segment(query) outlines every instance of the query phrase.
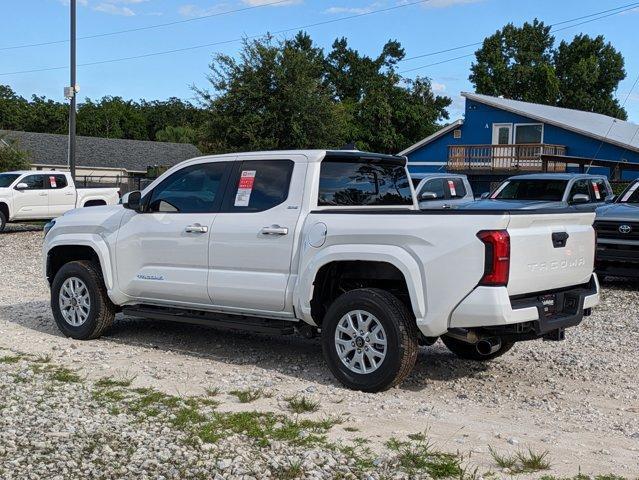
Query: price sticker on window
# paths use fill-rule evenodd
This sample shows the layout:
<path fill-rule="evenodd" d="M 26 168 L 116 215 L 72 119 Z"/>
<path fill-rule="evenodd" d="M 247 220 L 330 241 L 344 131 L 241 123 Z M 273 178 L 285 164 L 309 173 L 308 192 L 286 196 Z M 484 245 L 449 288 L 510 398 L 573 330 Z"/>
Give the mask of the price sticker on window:
<path fill-rule="evenodd" d="M 253 189 L 256 175 L 256 171 L 242 171 L 241 174 L 236 195 L 234 206 L 243 207 L 249 206 L 251 194 Z"/>
<path fill-rule="evenodd" d="M 454 197 L 458 196 L 457 195 L 455 184 L 453 180 L 448 180 L 448 184 L 451 196 Z"/>
<path fill-rule="evenodd" d="M 595 196 L 597 200 L 601 199 L 601 193 L 599 187 L 599 185 L 594 181 L 593 180 L 592 184 Z"/>
<path fill-rule="evenodd" d="M 57 188 L 57 184 L 55 176 L 51 176 L 49 177 L 50 187 L 54 189 Z"/>

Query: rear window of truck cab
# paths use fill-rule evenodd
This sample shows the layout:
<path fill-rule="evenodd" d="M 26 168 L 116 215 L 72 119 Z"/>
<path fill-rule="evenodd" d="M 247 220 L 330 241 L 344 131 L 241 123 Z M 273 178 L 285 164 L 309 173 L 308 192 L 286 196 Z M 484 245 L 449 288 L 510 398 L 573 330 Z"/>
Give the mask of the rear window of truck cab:
<path fill-rule="evenodd" d="M 319 188 L 318 206 L 382 206 L 413 205 L 410 181 L 405 168 L 402 164 L 391 160 L 382 159 L 326 158 L 321 165 Z"/>
<path fill-rule="evenodd" d="M 552 201 L 561 201 L 568 182 L 565 180 L 531 179 L 513 179 L 505 182 L 490 198 L 504 200 L 529 200 Z"/>

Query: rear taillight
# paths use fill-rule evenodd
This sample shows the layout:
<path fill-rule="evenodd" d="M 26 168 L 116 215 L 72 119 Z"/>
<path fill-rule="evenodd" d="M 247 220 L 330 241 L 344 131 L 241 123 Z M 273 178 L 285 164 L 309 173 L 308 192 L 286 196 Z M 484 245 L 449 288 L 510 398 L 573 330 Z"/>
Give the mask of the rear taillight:
<path fill-rule="evenodd" d="M 510 236 L 506 230 L 496 230 L 492 231 L 481 231 L 476 236 L 485 244 L 485 264 L 484 275 L 481 280 L 479 285 L 488 286 L 504 286 L 508 285 L 510 265 Z"/>

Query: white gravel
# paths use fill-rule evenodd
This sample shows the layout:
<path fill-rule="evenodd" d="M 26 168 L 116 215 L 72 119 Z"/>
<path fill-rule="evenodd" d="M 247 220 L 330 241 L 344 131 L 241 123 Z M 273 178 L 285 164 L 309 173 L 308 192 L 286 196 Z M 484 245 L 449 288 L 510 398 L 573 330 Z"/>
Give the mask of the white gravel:
<path fill-rule="evenodd" d="M 32 372 L 32 360 L 0 365 L 0 478 L 159 478 L 241 478 L 278 477 L 268 459 L 290 457 L 302 463 L 303 478 L 333 478 L 359 471 L 348 466 L 348 455 L 325 448 L 278 445 L 259 449 L 241 435 L 227 438 L 210 447 L 184 445 L 184 432 L 173 428 L 160 418 L 142 420 L 128 413 L 113 414 L 92 399 L 93 381 L 108 376 L 134 378 L 133 387 L 152 387 L 166 393 L 181 396 L 204 395 L 205 389 L 219 387 L 219 412 L 258 411 L 286 414 L 286 398 L 300 394 L 320 402 L 319 412 L 303 415 L 316 421 L 331 415 L 346 419 L 329 430 L 329 440 L 342 445 L 355 445 L 360 436 L 378 457 L 376 470 L 398 473 L 384 443 L 392 437 L 402 438 L 423 431 L 438 450 L 461 453 L 472 468 L 511 478 L 496 466 L 488 451 L 489 445 L 503 453 L 521 450 L 549 451 L 552 469 L 545 473 L 564 476 L 613 473 L 633 479 L 639 477 L 639 283 L 616 281 L 604 283 L 603 302 L 581 325 L 568 331 L 566 342 L 521 342 L 508 354 L 487 365 L 457 359 L 440 344 L 421 350 L 415 371 L 401 387 L 376 395 L 349 391 L 337 385 L 323 361 L 319 342 L 295 337 L 272 337 L 224 332 L 202 327 L 121 318 L 100 341 L 79 342 L 64 338 L 55 327 L 48 305 L 48 288 L 41 275 L 41 232 L 37 229 L 10 226 L 8 233 L 0 234 L 0 343 L 0 357 L 10 351 L 33 355 L 51 355 L 51 364 L 77 369 L 86 380 L 81 383 L 51 383 L 46 373 L 35 373 L 26 381 L 14 381 L 19 372 Z M 250 388 L 263 388 L 274 395 L 243 405 L 229 391 Z M 516 478 L 540 478 L 538 473 Z"/>

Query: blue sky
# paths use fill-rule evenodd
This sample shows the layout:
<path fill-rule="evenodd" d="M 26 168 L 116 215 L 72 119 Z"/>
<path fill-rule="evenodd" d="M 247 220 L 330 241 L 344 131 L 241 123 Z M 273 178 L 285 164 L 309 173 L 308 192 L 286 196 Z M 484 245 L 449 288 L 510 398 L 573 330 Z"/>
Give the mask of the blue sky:
<path fill-rule="evenodd" d="M 306 29 L 318 44 L 328 49 L 336 37 L 347 36 L 351 46 L 375 56 L 388 39 L 397 39 L 404 45 L 408 58 L 480 41 L 508 22 L 519 24 L 536 17 L 550 24 L 630 4 L 632 0 L 431 0 L 424 3 Z M 78 63 L 85 63 L 231 40 L 326 21 L 414 2 L 416 0 L 282 0 L 277 4 L 160 28 L 83 40 L 78 44 Z M 61 43 L 30 48 L 6 49 L 17 45 L 63 40 L 68 37 L 68 0 L 22 0 L 3 10 L 0 34 L 0 83 L 8 84 L 21 95 L 37 94 L 60 100 L 64 86 L 68 84 L 68 70 L 61 70 L 3 75 L 10 72 L 68 65 L 68 44 Z M 236 41 L 220 45 L 141 59 L 89 66 L 79 68 L 80 97 L 97 98 L 106 95 L 118 95 L 127 98 L 164 99 L 172 96 L 193 99 L 192 84 L 204 88 L 209 63 L 213 53 L 220 52 L 235 55 L 241 44 Z M 197 18 L 201 16 L 271 3 L 277 0 L 78 0 L 78 36 L 84 36 Z M 624 101 L 639 73 L 639 51 L 637 47 L 637 28 L 639 24 L 639 1 L 633 10 L 557 32 L 556 40 L 571 39 L 576 33 L 601 34 L 625 55 L 628 78 L 621 84 L 617 96 Z M 420 75 L 430 77 L 436 91 L 452 97 L 451 118 L 458 117 L 463 110 L 459 92 L 473 90 L 468 78 L 472 55 L 410 72 L 406 76 Z M 475 46 L 450 52 L 402 62 L 400 70 L 409 70 L 473 53 Z M 631 120 L 639 124 L 639 85 L 630 96 L 626 105 Z"/>

